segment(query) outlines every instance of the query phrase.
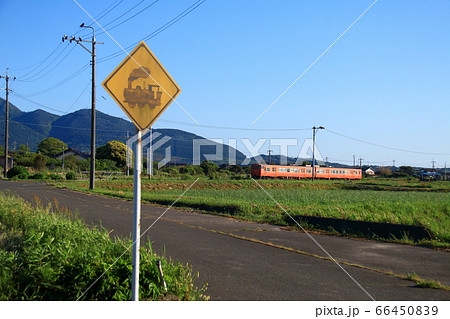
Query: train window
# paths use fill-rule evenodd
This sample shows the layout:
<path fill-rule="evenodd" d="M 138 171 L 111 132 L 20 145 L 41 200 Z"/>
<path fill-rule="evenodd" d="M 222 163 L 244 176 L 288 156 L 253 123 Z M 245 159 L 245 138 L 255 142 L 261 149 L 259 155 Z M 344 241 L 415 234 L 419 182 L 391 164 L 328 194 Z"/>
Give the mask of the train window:
<path fill-rule="evenodd" d="M 276 172 L 276 168 L 272 168 L 272 171 L 275 172 Z"/>
<path fill-rule="evenodd" d="M 283 168 L 283 172 L 286 172 L 286 168 Z"/>
<path fill-rule="evenodd" d="M 304 173 L 306 171 L 303 169 L 301 169 L 301 172 Z"/>
<path fill-rule="evenodd" d="M 270 167 L 266 168 L 266 171 L 270 172 L 270 168 L 268 168 Z"/>
<path fill-rule="evenodd" d="M 290 172 L 290 169 L 288 167 L 287 172 Z"/>
<path fill-rule="evenodd" d="M 282 172 L 282 168 L 279 168 L 279 172 Z"/>
<path fill-rule="evenodd" d="M 311 169 L 307 169 L 307 173 L 311 173 Z"/>
<path fill-rule="evenodd" d="M 329 170 L 326 170 L 327 175 L 329 172 Z"/>

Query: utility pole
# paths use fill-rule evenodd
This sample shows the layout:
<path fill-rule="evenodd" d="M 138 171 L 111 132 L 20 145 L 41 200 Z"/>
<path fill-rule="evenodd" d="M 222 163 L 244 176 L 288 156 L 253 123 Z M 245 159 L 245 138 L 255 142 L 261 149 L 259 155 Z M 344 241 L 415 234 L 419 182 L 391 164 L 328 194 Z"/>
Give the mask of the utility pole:
<path fill-rule="evenodd" d="M 9 124 L 9 90 L 10 92 L 9 85 L 9 80 L 11 79 L 15 81 L 16 77 L 9 77 L 8 72 L 8 67 L 6 70 L 6 76 L 0 75 L 0 78 L 5 78 L 6 82 L 6 89 L 5 87 L 6 92 L 5 113 L 5 151 L 4 172 L 4 176 L 6 179 L 8 168 L 8 160 L 9 154 L 8 146 Z"/>
<path fill-rule="evenodd" d="M 355 169 L 356 168 L 355 163 L 355 155 L 353 155 L 353 168 Z"/>
<path fill-rule="evenodd" d="M 271 154 L 272 150 L 269 149 L 268 152 L 268 163 L 270 166 L 271 162 Z"/>
<path fill-rule="evenodd" d="M 437 161 L 433 160 L 431 161 L 432 165 L 432 170 L 434 173 L 435 169 L 435 162 Z"/>
<path fill-rule="evenodd" d="M 318 126 L 320 127 L 313 126 L 312 131 L 313 129 L 313 140 L 312 161 L 312 181 L 314 181 L 315 177 L 315 139 L 316 131 L 320 129 L 326 129 L 322 126 Z"/>
<path fill-rule="evenodd" d="M 88 28 L 92 29 L 93 33 L 92 40 L 84 40 L 79 37 L 78 39 L 73 36 L 69 38 L 66 34 L 62 39 L 62 41 L 68 40 L 70 43 L 74 41 L 81 46 L 88 52 L 90 53 L 92 58 L 91 62 L 92 68 L 92 83 L 91 94 L 92 92 L 91 101 L 91 149 L 90 182 L 90 189 L 94 189 L 95 185 L 95 150 L 96 152 L 95 143 L 96 116 L 95 113 L 96 94 L 95 79 L 95 60 L 96 56 L 95 45 L 97 44 L 103 44 L 103 42 L 98 42 L 95 39 L 95 29 L 91 26 L 85 26 L 83 22 L 80 27 Z M 82 42 L 92 43 L 92 49 L 90 50 L 83 45 Z"/>
<path fill-rule="evenodd" d="M 362 168 L 362 164 L 363 158 L 359 158 L 359 166 L 361 170 Z"/>
<path fill-rule="evenodd" d="M 395 160 L 393 160 L 393 166 L 395 169 Z"/>

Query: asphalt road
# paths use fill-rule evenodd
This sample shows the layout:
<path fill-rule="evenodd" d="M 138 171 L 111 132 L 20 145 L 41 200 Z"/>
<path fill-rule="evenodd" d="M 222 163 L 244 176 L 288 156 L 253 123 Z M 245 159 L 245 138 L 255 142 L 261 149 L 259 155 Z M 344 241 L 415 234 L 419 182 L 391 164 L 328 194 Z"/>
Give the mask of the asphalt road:
<path fill-rule="evenodd" d="M 156 252 L 192 266 L 200 275 L 196 285 L 208 284 L 207 294 L 214 300 L 417 300 L 450 300 L 450 291 L 419 288 L 412 282 L 385 273 L 405 274 L 414 272 L 424 278 L 438 280 L 450 286 L 450 253 L 426 248 L 345 238 L 311 233 L 316 243 L 306 233 L 284 230 L 277 226 L 244 222 L 222 217 L 170 209 L 165 214 L 166 208 L 143 204 L 141 227 L 142 233 L 159 217 L 164 214 L 145 234 L 142 240 L 150 240 Z M 125 201 L 54 188 L 40 182 L 17 182 L 0 180 L 0 190 L 9 190 L 32 203 L 38 197 L 44 204 L 55 201 L 75 212 L 88 224 L 99 224 L 112 231 L 111 236 L 131 236 L 132 226 L 132 203 Z M 321 258 L 328 256 L 317 244 L 318 243 L 339 263 Z"/>

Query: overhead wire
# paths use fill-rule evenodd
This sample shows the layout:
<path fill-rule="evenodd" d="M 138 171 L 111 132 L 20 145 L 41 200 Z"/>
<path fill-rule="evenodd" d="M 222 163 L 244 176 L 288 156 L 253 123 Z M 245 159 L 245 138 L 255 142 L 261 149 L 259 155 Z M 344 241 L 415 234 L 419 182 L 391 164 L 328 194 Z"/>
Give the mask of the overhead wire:
<path fill-rule="evenodd" d="M 109 31 L 121 25 L 135 17 L 151 7 L 158 2 L 160 1 L 158 0 L 156 0 L 138 12 L 130 17 L 111 27 L 106 30 Z M 140 2 L 132 8 L 130 9 L 119 17 L 107 24 L 103 25 L 104 28 L 109 25 L 116 21 L 121 17 L 122 17 L 126 14 L 132 10 L 141 3 L 144 1 L 142 1 Z M 100 35 L 106 32 L 105 31 L 101 31 L 97 34 Z"/>
<path fill-rule="evenodd" d="M 107 15 L 119 5 L 124 1 L 122 0 L 118 0 L 110 6 L 110 9 L 107 8 L 103 11 L 106 11 L 104 14 L 103 12 L 99 13 L 99 16 L 95 18 L 98 22 L 99 21 L 105 17 Z M 107 11 L 105 10 L 109 10 Z"/>
<path fill-rule="evenodd" d="M 36 81 L 46 76 L 47 75 L 60 65 L 70 54 L 73 50 L 74 50 L 75 46 L 72 46 L 72 47 L 69 51 L 60 61 L 53 65 L 53 67 L 48 71 L 42 75 L 38 77 L 37 78 L 38 74 L 42 73 L 45 69 L 51 65 L 50 63 L 46 68 L 41 69 L 41 71 L 30 78 L 28 79 L 21 79 L 20 82 L 31 82 Z M 65 49 L 61 52 L 61 54 L 63 53 Z M 58 57 L 55 58 L 55 59 L 56 60 Z"/>
<path fill-rule="evenodd" d="M 91 84 L 90 80 L 86 85 L 85 87 L 80 94 L 71 105 L 65 112 L 68 113 L 69 111 L 81 97 L 89 86 L 89 84 Z"/>
<path fill-rule="evenodd" d="M 19 68 L 11 68 L 11 70 L 18 71 L 25 70 L 31 68 L 33 68 L 34 69 L 25 74 L 20 77 L 25 77 L 29 75 L 29 74 L 33 72 L 49 59 L 59 48 L 63 42 L 60 42 L 52 52 L 45 58 L 41 61 L 37 63 L 27 67 Z"/>
<path fill-rule="evenodd" d="M 140 40 L 132 44 L 125 48 L 126 51 L 129 51 L 142 41 L 147 41 L 167 29 L 174 24 L 186 16 L 205 2 L 207 0 L 199 0 L 184 10 L 175 17 L 170 20 L 151 33 Z M 103 57 L 98 59 L 97 62 L 100 63 L 108 61 L 116 57 L 123 55 L 125 52 L 122 50 L 116 52 Z"/>
<path fill-rule="evenodd" d="M 349 139 L 362 143 L 387 149 L 404 152 L 411 153 L 429 155 L 433 155 L 446 156 L 450 155 L 450 154 L 442 153 L 437 153 L 425 152 L 408 150 L 382 145 L 370 142 L 365 141 L 358 138 L 351 137 L 328 129 L 324 130 L 327 131 L 333 134 Z"/>
<path fill-rule="evenodd" d="M 39 69 L 42 65 L 56 53 L 63 43 L 62 40 L 43 60 L 38 62 L 35 64 L 26 67 L 20 68 L 10 68 L 16 71 L 26 70 L 32 68 L 30 71 L 18 77 L 17 81 L 30 82 L 32 78 L 41 73 L 52 64 L 48 65 L 41 70 L 39 70 L 35 75 L 29 76 L 34 72 Z M 100 20 L 110 13 L 113 9 L 117 7 L 124 0 L 118 0 L 109 7 L 104 10 L 96 20 Z M 79 29 L 78 31 L 74 32 L 74 34 L 79 33 L 85 29 Z M 54 58 L 52 62 L 58 58 L 62 53 L 61 51 L 56 58 Z M 64 51 L 67 47 L 62 50 Z M 29 77 L 29 79 L 25 78 Z M 47 74 L 50 72 L 46 73 Z"/>
<path fill-rule="evenodd" d="M 88 63 L 82 67 L 72 74 L 63 80 L 57 83 L 52 86 L 40 91 L 24 95 L 25 96 L 30 97 L 43 94 L 55 89 L 66 83 L 74 78 L 80 74 L 84 71 L 89 68 L 90 64 L 91 63 Z"/>

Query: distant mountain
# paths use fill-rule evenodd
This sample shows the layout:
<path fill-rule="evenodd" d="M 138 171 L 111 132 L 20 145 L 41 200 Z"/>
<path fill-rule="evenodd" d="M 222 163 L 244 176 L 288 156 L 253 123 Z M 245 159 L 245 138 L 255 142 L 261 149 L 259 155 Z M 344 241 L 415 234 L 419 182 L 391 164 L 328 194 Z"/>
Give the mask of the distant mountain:
<path fill-rule="evenodd" d="M 54 137 L 63 141 L 69 146 L 90 153 L 91 111 L 87 109 L 82 109 L 66 115 L 60 116 L 41 110 L 37 110 L 30 112 L 24 112 L 10 102 L 10 121 L 9 146 L 11 150 L 17 149 L 22 144 L 28 145 L 31 150 L 36 150 L 39 142 L 48 137 Z M 171 162 L 191 164 L 193 160 L 193 139 L 205 139 L 200 136 L 185 131 L 174 129 L 156 129 L 152 132 L 162 134 L 155 139 L 155 143 L 166 136 L 170 139 L 159 148 L 154 150 L 154 160 L 160 160 L 166 157 L 166 148 L 170 146 Z M 121 118 L 114 117 L 96 110 L 96 147 L 100 146 L 111 140 L 118 140 L 126 143 L 127 138 L 136 134 L 136 128 L 132 123 Z M 5 100 L 0 97 L 0 145 L 4 144 L 5 104 Z M 200 153 L 200 161 L 206 160 L 205 155 L 214 154 L 217 148 L 213 145 L 201 146 Z M 224 159 L 218 163 L 228 163 L 228 156 L 230 152 L 230 146 L 212 143 L 222 148 Z M 231 153 L 235 152 L 237 163 L 241 163 L 245 159 L 245 155 L 238 150 L 232 149 Z"/>

